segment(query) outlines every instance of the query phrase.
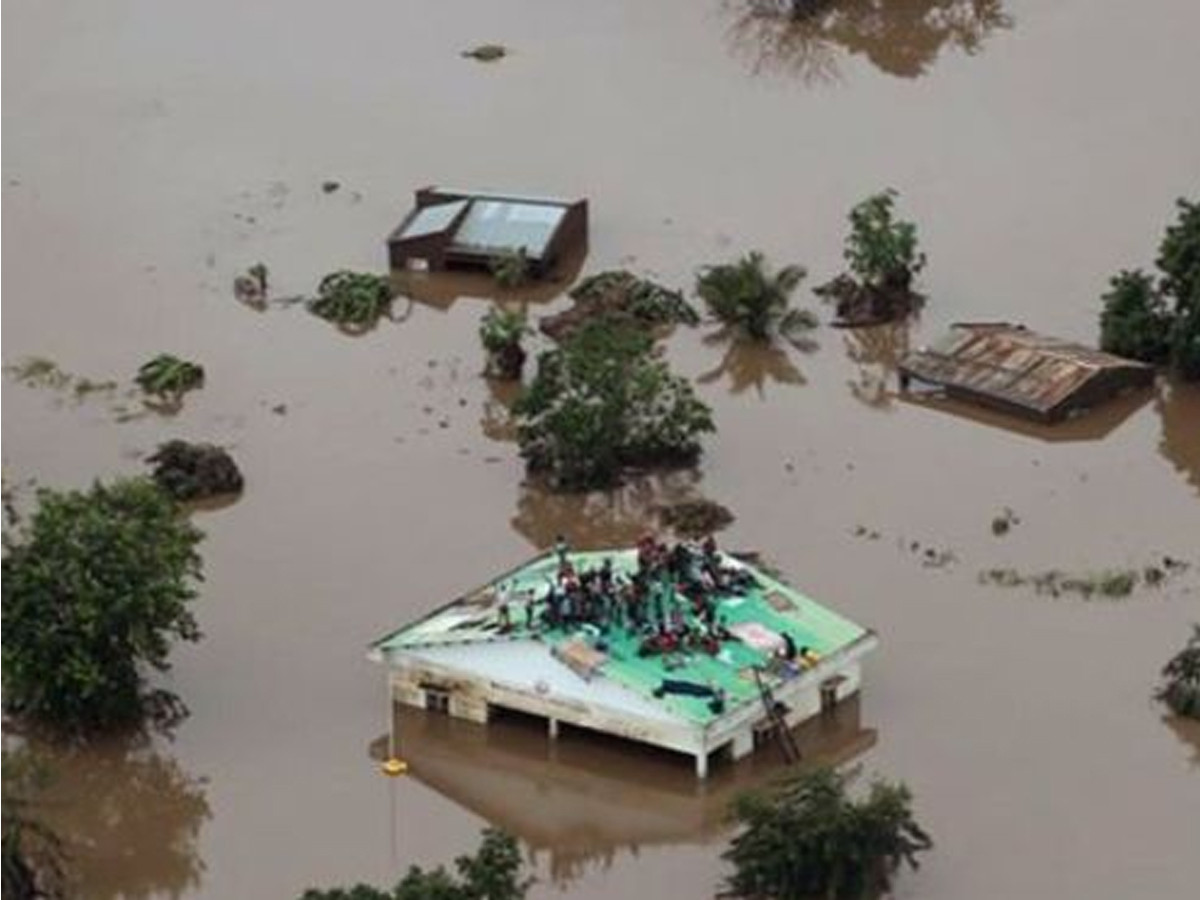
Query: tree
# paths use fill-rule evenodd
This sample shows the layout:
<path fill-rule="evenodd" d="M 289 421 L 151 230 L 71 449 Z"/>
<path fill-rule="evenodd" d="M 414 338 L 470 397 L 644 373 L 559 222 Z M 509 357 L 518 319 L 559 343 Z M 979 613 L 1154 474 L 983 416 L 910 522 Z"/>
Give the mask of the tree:
<path fill-rule="evenodd" d="M 400 882 L 390 891 L 360 884 L 348 889 L 338 888 L 324 890 L 310 889 L 302 895 L 301 900 L 524 900 L 531 881 L 524 876 L 521 854 L 515 838 L 490 827 L 484 831 L 481 844 L 475 855 L 462 855 L 455 860 L 456 875 L 449 874 L 443 866 L 427 871 L 413 865 Z"/>
<path fill-rule="evenodd" d="M 81 491 L 39 490 L 37 508 L 26 526 L 4 538 L 2 627 L 7 638 L 3 662 L 6 708 L 35 722 L 66 732 L 89 732 L 135 723 L 147 715 L 162 721 L 182 714 L 182 704 L 170 693 L 146 688 L 145 669 L 167 670 L 167 656 L 173 639 L 195 641 L 201 636 L 188 604 L 197 596 L 192 583 L 201 577 L 201 560 L 195 549 L 203 535 L 184 518 L 175 502 L 148 479 L 127 479 Z"/>
<path fill-rule="evenodd" d="M 1166 704 L 1175 715 L 1200 719 L 1200 625 L 1195 625 L 1191 636 L 1185 647 L 1174 656 L 1162 670 L 1162 682 L 1156 694 L 1156 699 Z"/>
<path fill-rule="evenodd" d="M 705 303 L 711 315 L 724 324 L 738 330 L 751 340 L 766 342 L 778 335 L 792 340 L 800 332 L 813 328 L 817 323 L 813 313 L 790 307 L 790 296 L 806 275 L 806 270 L 801 266 L 787 265 L 775 272 L 768 271 L 765 255 L 754 250 L 734 263 L 709 266 L 700 271 L 696 284 L 696 292 Z"/>
<path fill-rule="evenodd" d="M 603 319 L 586 322 L 557 348 L 540 354 L 536 376 L 514 405 L 520 448 L 531 470 L 546 472 L 555 486 L 570 490 L 612 486 L 624 467 L 679 464 L 693 461 L 700 452 L 699 435 L 714 430 L 709 408 L 696 397 L 688 381 L 672 374 L 666 364 L 654 355 L 651 337 L 625 323 Z"/>
<path fill-rule="evenodd" d="M 515 381 L 520 379 L 527 354 L 520 342 L 529 331 L 525 317 L 522 313 L 499 309 L 492 307 L 484 316 L 479 327 L 480 339 L 488 356 L 485 374 L 496 379 Z"/>
<path fill-rule="evenodd" d="M 1104 306 L 1101 316 L 1101 347 L 1108 352 L 1129 358 L 1157 364 L 1165 363 L 1169 358 L 1171 347 L 1172 316 L 1156 287 L 1152 277 L 1141 270 L 1124 270 L 1110 280 L 1110 289 L 1103 297 Z"/>
<path fill-rule="evenodd" d="M 787 780 L 770 793 L 744 797 L 735 804 L 734 814 L 741 827 L 724 856 L 736 869 L 727 882 L 732 895 L 779 900 L 855 900 L 887 890 L 893 876 L 903 863 L 918 868 L 917 854 L 929 849 L 933 842 L 912 816 L 910 792 L 903 785 L 874 781 L 864 799 L 856 801 L 847 794 L 847 778 L 825 767 Z"/>
<path fill-rule="evenodd" d="M 898 193 L 891 188 L 867 198 L 852 208 L 849 217 L 851 227 L 843 252 L 850 271 L 815 289 L 816 294 L 836 301 L 838 319 L 845 325 L 873 325 L 905 318 L 920 307 L 922 299 L 912 288 L 914 277 L 926 264 L 926 256 L 919 249 L 915 223 L 894 218 L 894 207 Z"/>
<path fill-rule="evenodd" d="M 526 284 L 531 278 L 533 274 L 533 262 L 523 245 L 515 250 L 506 250 L 495 256 L 490 262 L 489 267 L 496 282 L 500 287 L 508 289 L 517 288 Z"/>
<path fill-rule="evenodd" d="M 1176 221 L 1168 226 L 1160 245 L 1156 263 L 1161 275 L 1157 283 L 1141 270 L 1123 271 L 1111 280 L 1111 290 L 1103 296 L 1104 305 L 1101 314 L 1101 345 L 1105 350 L 1157 365 L 1167 365 L 1185 381 L 1200 381 L 1200 203 L 1181 198 L 1176 201 L 1178 213 Z"/>

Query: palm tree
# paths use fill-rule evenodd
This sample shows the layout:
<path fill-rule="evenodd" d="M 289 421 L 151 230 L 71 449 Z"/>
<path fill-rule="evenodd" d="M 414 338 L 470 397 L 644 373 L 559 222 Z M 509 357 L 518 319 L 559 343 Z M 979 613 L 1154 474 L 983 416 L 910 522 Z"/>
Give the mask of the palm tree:
<path fill-rule="evenodd" d="M 807 273 L 802 266 L 788 265 L 775 272 L 769 271 L 765 257 L 761 252 L 753 251 L 733 263 L 709 266 L 702 270 L 697 278 L 696 291 L 714 317 L 721 322 L 742 332 L 748 339 L 769 342 L 776 334 L 795 342 L 798 333 L 812 328 L 818 323 L 810 311 L 790 308 L 790 297 Z"/>

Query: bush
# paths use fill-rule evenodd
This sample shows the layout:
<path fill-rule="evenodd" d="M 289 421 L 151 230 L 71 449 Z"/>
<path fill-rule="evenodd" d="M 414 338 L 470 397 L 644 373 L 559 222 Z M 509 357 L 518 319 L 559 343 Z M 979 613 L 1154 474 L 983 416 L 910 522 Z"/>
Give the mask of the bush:
<path fill-rule="evenodd" d="M 1140 270 L 1125 270 L 1110 280 L 1110 289 L 1103 297 L 1104 306 L 1101 316 L 1101 349 L 1121 356 L 1156 364 L 1169 360 L 1171 345 L 1172 317 L 1155 286 L 1153 278 Z"/>
<path fill-rule="evenodd" d="M 696 325 L 700 317 L 679 291 L 673 290 L 649 279 L 640 277 L 626 270 L 609 270 L 585 278 L 568 293 L 575 302 L 571 308 L 555 315 L 542 318 L 540 326 L 542 331 L 556 340 L 562 341 L 585 323 L 594 319 L 622 320 L 639 327 L 653 328 L 678 324 Z"/>
<path fill-rule="evenodd" d="M 307 308 L 316 315 L 341 326 L 343 330 L 352 333 L 364 332 L 375 326 L 380 318 L 388 314 L 392 300 L 390 284 L 386 276 L 342 270 L 327 275 L 320 281 L 317 297 L 308 301 Z"/>
<path fill-rule="evenodd" d="M 688 381 L 672 374 L 666 364 L 654 356 L 651 337 L 621 322 L 599 320 L 586 323 L 558 348 L 540 355 L 536 376 L 514 405 L 521 451 L 531 470 L 546 472 L 556 486 L 574 490 L 610 486 L 617 481 L 624 467 L 688 463 L 700 454 L 699 435 L 714 430 L 709 408 L 696 397 Z"/>
<path fill-rule="evenodd" d="M 531 881 L 523 875 L 523 865 L 520 850 L 514 838 L 491 827 L 484 831 L 481 846 L 474 855 L 462 855 L 455 860 L 456 875 L 451 875 L 442 865 L 428 872 L 417 866 L 411 866 L 401 881 L 390 891 L 360 884 L 348 889 L 339 888 L 323 890 L 309 889 L 299 900 L 524 900 Z"/>
<path fill-rule="evenodd" d="M 782 900 L 811 900 L 815 898 L 855 900 L 888 890 L 893 876 L 903 863 L 918 868 L 917 854 L 932 847 L 931 839 L 912 817 L 910 792 L 902 785 L 874 781 L 865 799 L 857 801 L 847 795 L 846 778 L 827 768 L 787 780 L 771 794 L 746 796 L 735 804 L 734 814 L 741 827 L 724 856 L 736 869 L 727 884 L 731 895 Z"/>
<path fill-rule="evenodd" d="M 786 266 L 776 272 L 769 271 L 763 254 L 755 250 L 734 263 L 709 266 L 703 269 L 697 278 L 696 291 L 706 305 L 711 315 L 724 324 L 739 331 L 752 340 L 769 342 L 776 334 L 791 339 L 800 332 L 815 327 L 817 320 L 811 312 L 790 308 L 790 296 L 806 275 L 805 268 L 793 265 Z"/>
<path fill-rule="evenodd" d="M 1156 699 L 1166 704 L 1171 711 L 1176 715 L 1200 719 L 1200 625 L 1196 625 L 1190 638 L 1184 648 L 1173 657 L 1162 670 L 1162 683 L 1156 693 Z"/>
<path fill-rule="evenodd" d="M 140 367 L 136 379 L 137 384 L 147 393 L 168 399 L 178 401 L 184 393 L 202 386 L 205 378 L 204 369 L 200 365 L 169 354 L 160 354 Z"/>
<path fill-rule="evenodd" d="M 529 331 L 524 314 L 517 312 L 493 308 L 485 314 L 480 324 L 479 331 L 480 340 L 489 355 L 485 375 L 503 380 L 520 380 L 526 356 L 525 350 L 521 347 L 521 340 Z"/>
<path fill-rule="evenodd" d="M 926 258 L 919 250 L 915 223 L 894 219 L 893 210 L 898 193 L 892 189 L 887 189 L 868 198 L 856 205 L 849 214 L 851 229 L 843 254 L 852 271 L 865 285 L 881 288 L 907 290 L 911 285 L 912 278 L 925 266 Z"/>
<path fill-rule="evenodd" d="M 172 440 L 162 445 L 146 460 L 154 466 L 152 474 L 153 479 L 165 492 L 178 501 L 188 501 L 238 493 L 243 489 L 243 478 L 234 460 L 224 448 L 210 444 L 194 444 L 179 440 Z"/>
<path fill-rule="evenodd" d="M 201 636 L 188 604 L 196 597 L 193 582 L 200 578 L 201 562 L 195 548 L 203 536 L 181 514 L 175 502 L 148 479 L 128 479 L 82 491 L 38 491 L 38 506 L 24 529 L 4 536 L 2 631 L 7 635 L 3 657 L 4 699 L 6 709 L 65 732 L 87 732 L 136 723 L 146 715 L 165 719 L 182 713 L 182 705 L 171 693 L 146 690 L 145 668 L 168 669 L 167 656 L 173 639 L 195 641 Z"/>
<path fill-rule="evenodd" d="M 489 264 L 490 269 L 496 282 L 500 287 L 508 289 L 521 287 L 531 279 L 533 273 L 531 260 L 523 246 L 514 251 L 507 250 L 494 257 Z"/>

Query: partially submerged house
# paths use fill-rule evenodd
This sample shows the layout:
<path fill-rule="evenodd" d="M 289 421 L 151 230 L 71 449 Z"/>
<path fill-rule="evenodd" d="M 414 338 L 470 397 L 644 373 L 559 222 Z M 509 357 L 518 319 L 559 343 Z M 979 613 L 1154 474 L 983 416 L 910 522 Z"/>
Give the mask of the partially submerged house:
<path fill-rule="evenodd" d="M 952 326 L 948 334 L 930 346 L 907 353 L 898 366 L 901 389 L 907 391 L 914 381 L 939 388 L 948 396 L 970 401 L 1041 422 L 1057 422 L 1128 391 L 1153 384 L 1154 367 L 1058 338 L 1042 335 L 1019 325 L 1004 323 L 959 323 Z"/>
<path fill-rule="evenodd" d="M 534 275 L 544 274 L 562 257 L 587 244 L 587 201 L 498 194 L 428 187 L 416 191 L 414 208 L 388 238 L 389 263 L 392 269 L 416 268 L 434 270 L 459 267 L 488 269 L 499 258 L 520 252 L 525 254 Z"/>
<path fill-rule="evenodd" d="M 691 755 L 699 778 L 707 775 L 710 756 L 716 752 L 740 760 L 766 740 L 792 741 L 790 728 L 836 705 L 859 690 L 862 657 L 877 645 L 875 634 L 815 602 L 743 559 L 719 552 L 722 570 L 735 574 L 738 587 L 716 595 L 713 611 L 725 634 L 706 649 L 646 655 L 643 634 L 628 626 L 548 625 L 546 598 L 561 569 L 558 557 L 546 553 L 372 644 L 372 657 L 388 666 L 392 700 L 484 724 L 497 711 L 508 710 L 545 719 L 552 740 L 562 723 Z M 631 578 L 639 566 L 636 549 L 569 553 L 569 563 L 578 572 L 608 564 L 616 581 Z M 662 603 L 675 621 L 698 627 L 690 602 L 673 588 Z M 803 662 L 787 653 L 788 648 L 809 648 Z"/>

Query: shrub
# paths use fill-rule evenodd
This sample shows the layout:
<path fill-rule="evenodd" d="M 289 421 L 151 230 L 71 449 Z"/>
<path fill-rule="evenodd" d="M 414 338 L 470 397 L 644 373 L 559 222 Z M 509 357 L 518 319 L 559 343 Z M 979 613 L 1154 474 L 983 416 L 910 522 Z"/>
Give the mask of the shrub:
<path fill-rule="evenodd" d="M 223 448 L 215 445 L 172 440 L 162 445 L 146 460 L 153 465 L 152 478 L 165 492 L 178 501 L 188 501 L 238 493 L 243 489 L 243 478 L 231 455 Z"/>
<path fill-rule="evenodd" d="M 816 319 L 812 312 L 790 308 L 790 296 L 806 275 L 805 268 L 789 264 L 776 272 L 769 271 L 764 255 L 755 250 L 733 263 L 709 266 L 703 269 L 697 278 L 696 291 L 706 305 L 711 315 L 724 324 L 739 331 L 752 340 L 769 342 L 776 334 L 791 339 L 800 332 L 816 326 Z"/>
<path fill-rule="evenodd" d="M 184 393 L 202 386 L 205 376 L 203 367 L 196 363 L 181 359 L 171 354 L 160 354 L 141 366 L 135 379 L 138 385 L 147 393 L 171 400 L 178 401 Z"/>
<path fill-rule="evenodd" d="M 524 314 L 518 312 L 498 309 L 493 307 L 484 316 L 479 327 L 480 340 L 489 355 L 485 375 L 503 380 L 520 380 L 526 356 L 521 344 L 522 339 L 529 331 Z"/>
<path fill-rule="evenodd" d="M 699 435 L 714 430 L 709 408 L 696 397 L 688 381 L 672 374 L 666 364 L 654 356 L 651 336 L 622 322 L 599 320 L 586 323 L 560 346 L 539 356 L 536 376 L 514 405 L 521 451 L 531 470 L 546 472 L 556 486 L 571 489 L 601 488 L 615 483 L 624 467 L 687 463 L 700 454 Z"/>
<path fill-rule="evenodd" d="M 175 502 L 148 479 L 128 479 L 82 491 L 39 490 L 37 509 L 19 533 L 4 535 L 2 631 L 7 635 L 3 657 L 4 701 L 6 708 L 52 728 L 70 732 L 87 732 L 134 723 L 146 715 L 168 718 L 182 713 L 182 705 L 168 692 L 146 690 L 145 668 L 168 669 L 167 654 L 174 639 L 194 641 L 201 635 L 188 605 L 195 597 L 193 582 L 200 578 L 201 562 L 195 548 L 203 536 L 181 514 Z"/>
<path fill-rule="evenodd" d="M 490 828 L 484 831 L 481 846 L 474 855 L 462 855 L 455 860 L 456 875 L 449 874 L 443 866 L 427 871 L 412 865 L 400 882 L 390 891 L 360 884 L 348 889 L 340 888 L 323 890 L 309 889 L 299 900 L 524 900 L 531 880 L 524 876 L 522 857 L 516 840 L 504 833 Z"/>
<path fill-rule="evenodd" d="M 856 800 L 847 795 L 846 778 L 829 769 L 819 769 L 786 781 L 771 794 L 746 796 L 735 804 L 734 814 L 741 827 L 724 856 L 736 869 L 727 886 L 734 896 L 783 900 L 811 900 L 815 898 L 855 900 L 888 890 L 893 876 L 903 863 L 918 868 L 917 854 L 931 848 L 932 840 L 916 822 L 910 809 L 911 795 L 904 785 L 875 781 L 864 799 Z"/>
<path fill-rule="evenodd" d="M 308 301 L 308 309 L 317 316 L 337 324 L 345 331 L 356 333 L 368 330 L 376 325 L 379 319 L 389 312 L 392 299 L 390 284 L 386 276 L 342 270 L 327 275 L 320 281 L 317 297 Z"/>
<path fill-rule="evenodd" d="M 1164 363 L 1170 358 L 1172 318 L 1161 295 L 1156 289 L 1153 278 L 1140 270 L 1125 270 L 1110 280 L 1110 289 L 1103 297 L 1104 306 L 1101 316 L 1101 346 L 1104 350 L 1125 357 L 1157 364 Z"/>
<path fill-rule="evenodd" d="M 1200 625 L 1194 625 L 1192 634 L 1184 648 L 1177 653 L 1162 669 L 1162 682 L 1156 694 L 1156 699 L 1166 704 L 1171 711 L 1176 715 L 1200 719 Z"/>
<path fill-rule="evenodd" d="M 893 211 L 898 192 L 888 189 L 867 198 L 854 207 L 849 214 L 851 228 L 843 254 L 852 272 L 865 284 L 873 287 L 906 290 L 910 287 L 913 276 L 924 267 L 927 258 L 919 250 L 915 223 L 894 219 Z"/>
<path fill-rule="evenodd" d="M 490 263 L 490 269 L 498 285 L 505 289 L 521 287 L 532 278 L 532 261 L 523 246 L 514 251 L 507 250 L 493 258 Z"/>

